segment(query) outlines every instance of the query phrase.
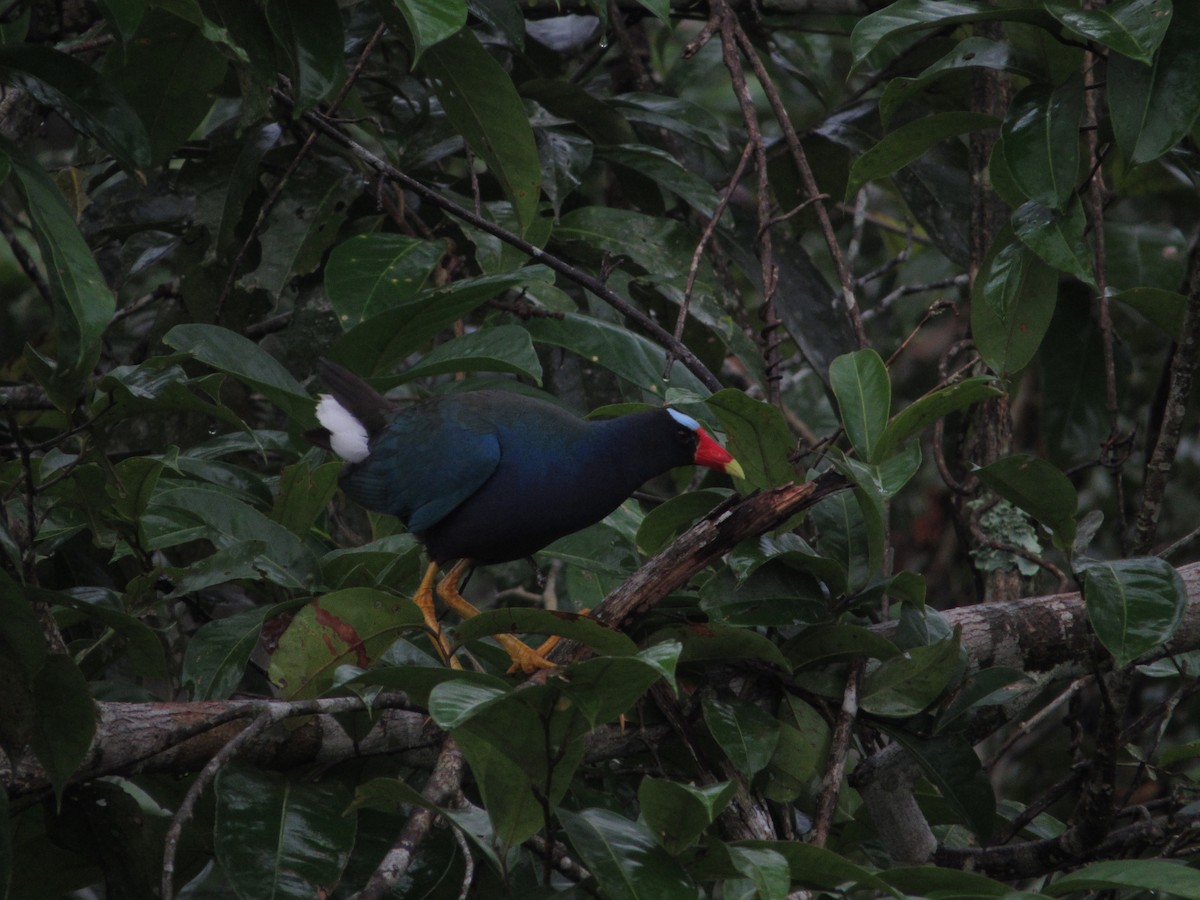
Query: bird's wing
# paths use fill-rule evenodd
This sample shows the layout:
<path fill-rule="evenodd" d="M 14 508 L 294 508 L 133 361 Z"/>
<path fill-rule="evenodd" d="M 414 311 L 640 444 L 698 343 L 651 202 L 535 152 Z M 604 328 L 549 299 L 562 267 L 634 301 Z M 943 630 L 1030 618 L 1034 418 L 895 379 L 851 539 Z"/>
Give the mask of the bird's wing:
<path fill-rule="evenodd" d="M 361 506 L 400 517 L 412 532 L 423 532 L 442 519 L 477 491 L 495 473 L 502 451 L 492 423 L 467 417 L 462 411 L 436 404 L 418 404 L 401 412 L 385 430 L 372 441 L 370 458 L 350 468 L 343 477 L 343 487 Z"/>

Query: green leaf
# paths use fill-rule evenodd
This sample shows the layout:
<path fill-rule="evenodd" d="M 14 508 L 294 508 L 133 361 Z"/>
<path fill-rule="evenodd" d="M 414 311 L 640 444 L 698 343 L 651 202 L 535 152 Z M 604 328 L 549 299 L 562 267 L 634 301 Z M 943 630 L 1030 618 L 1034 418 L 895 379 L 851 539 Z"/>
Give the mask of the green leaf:
<path fill-rule="evenodd" d="M 38 103 L 54 108 L 75 128 L 97 141 L 129 173 L 149 165 L 151 152 L 148 136 L 140 118 L 126 100 L 101 73 L 70 55 L 49 48 L 27 44 L 0 45 L 0 79 L 26 90 Z"/>
<path fill-rule="evenodd" d="M 674 156 L 658 148 L 642 144 L 618 144 L 614 145 L 600 145 L 595 148 L 595 155 L 599 158 L 618 165 L 652 179 L 662 188 L 676 195 L 706 217 L 712 217 L 718 202 L 717 193 L 711 185 L 698 175 L 684 167 Z"/>
<path fill-rule="evenodd" d="M 867 628 L 849 624 L 831 623 L 806 628 L 784 645 L 782 651 L 794 667 L 798 668 L 834 658 L 862 657 L 886 660 L 898 655 L 900 651 L 890 640 Z"/>
<path fill-rule="evenodd" d="M 353 797 L 349 789 L 338 779 L 325 779 L 319 782 L 300 780 L 235 763 L 221 768 L 215 782 L 216 806 L 213 839 L 217 859 L 235 894 L 244 900 L 267 898 L 308 898 L 331 894 L 347 864 L 357 831 L 357 817 L 343 814 Z"/>
<path fill-rule="evenodd" d="M 644 827 L 605 809 L 587 809 L 577 813 L 560 808 L 558 816 L 575 850 L 598 883 L 605 896 L 611 900 L 694 900 L 697 889 L 679 864 L 659 846 Z"/>
<path fill-rule="evenodd" d="M 792 880 L 801 884 L 840 892 L 846 884 L 853 884 L 865 890 L 898 898 L 902 895 L 877 876 L 832 851 L 799 841 L 745 840 L 730 844 L 728 848 L 741 848 L 770 850 L 787 860 Z M 721 853 L 727 846 L 714 842 L 711 846 L 714 851 L 695 863 L 695 876 L 704 880 L 736 877 L 740 873 L 725 853 Z"/>
<path fill-rule="evenodd" d="M 465 728 L 455 732 L 455 737 L 477 783 L 483 804 L 493 828 L 496 842 L 502 852 L 524 841 L 545 827 L 543 805 L 532 789 L 529 776 L 512 758 L 510 754 L 502 752 L 486 738 Z M 512 728 L 532 728 L 535 735 L 541 724 L 526 706 L 527 717 L 508 719 Z M 526 743 L 526 752 L 533 755 L 546 754 L 544 747 L 530 736 Z M 545 786 L 543 780 L 538 789 Z"/>
<path fill-rule="evenodd" d="M 511 373 L 528 378 L 541 385 L 543 371 L 528 331 L 519 325 L 501 325 L 468 333 L 438 346 L 403 374 L 403 381 L 447 373 L 485 371 Z"/>
<path fill-rule="evenodd" d="M 998 9 L 983 0 L 899 0 L 857 21 L 851 36 L 851 47 L 854 65 L 858 66 L 886 40 L 913 31 L 942 28 L 967 22 L 987 21 L 996 19 L 1043 22 L 1047 19 L 1035 10 L 1005 8 Z"/>
<path fill-rule="evenodd" d="M 58 654 L 48 654 L 32 682 L 32 697 L 34 705 L 33 729 L 30 745 L 46 773 L 57 798 L 61 803 L 63 791 L 70 778 L 86 758 L 95 733 L 97 713 L 85 678 L 71 657 Z"/>
<path fill-rule="evenodd" d="M 189 690 L 191 699 L 197 701 L 226 699 L 236 690 L 242 679 L 251 655 L 258 643 L 263 621 L 278 609 L 268 606 L 261 606 L 229 617 L 208 622 L 198 629 L 187 644 L 181 675 L 182 684 Z"/>
<path fill-rule="evenodd" d="M 1012 215 L 1012 227 L 1017 237 L 1049 265 L 1095 287 L 1095 282 L 1091 250 L 1084 236 L 1087 225 L 1082 206 L 1077 197 L 1072 197 L 1064 211 L 1049 209 L 1033 201 L 1026 202 Z"/>
<path fill-rule="evenodd" d="M 276 300 L 295 278 L 313 273 L 320 265 L 325 252 L 333 242 L 352 202 L 361 192 L 360 176 L 324 171 L 317 175 L 289 181 L 269 212 L 259 237 L 261 258 L 258 266 L 238 279 L 237 286 L 248 291 L 263 290 Z"/>
<path fill-rule="evenodd" d="M 970 898 L 977 900 L 988 897 L 1017 899 L 1009 886 L 973 872 L 930 866 L 913 866 L 887 870 L 880 873 L 880 877 L 907 896 Z"/>
<path fill-rule="evenodd" d="M 1129 891 L 1158 893 L 1193 900 L 1200 898 L 1200 872 L 1183 863 L 1161 859 L 1115 859 L 1096 862 L 1058 878 L 1042 890 L 1046 895 L 1057 896 L 1079 892 Z"/>
<path fill-rule="evenodd" d="M 679 642 L 682 648 L 680 663 L 692 663 L 719 660 L 752 660 L 785 669 L 789 668 L 787 659 L 782 655 L 773 641 L 752 629 L 718 623 L 696 624 L 672 626 L 655 631 L 649 640 L 654 644 L 668 640 Z"/>
<path fill-rule="evenodd" d="M 464 28 L 453 36 L 428 49 L 423 60 L 424 69 L 433 80 L 434 89 L 452 124 L 472 148 L 487 164 L 516 213 L 523 235 L 537 216 L 541 174 L 541 163 L 532 129 L 523 104 L 508 74 L 488 53 L 469 29 Z"/>
<path fill-rule="evenodd" d="M 166 655 L 159 634 L 142 620 L 125 612 L 121 597 L 116 592 L 102 589 L 77 588 L 71 593 L 39 592 L 47 603 L 68 608 L 96 621 L 111 630 L 121 644 L 134 671 L 143 677 L 160 679 L 168 677 Z"/>
<path fill-rule="evenodd" d="M 875 447 L 888 421 L 891 405 L 891 387 L 886 367 L 876 351 L 867 348 L 835 358 L 829 369 L 830 385 L 838 403 L 840 418 L 852 445 L 862 460 L 872 460 Z"/>
<path fill-rule="evenodd" d="M 1074 486 L 1059 469 L 1046 461 L 1029 455 L 1015 454 L 974 471 L 982 482 L 1051 530 L 1060 546 L 1069 547 L 1075 535 L 1075 515 L 1078 499 Z"/>
<path fill-rule="evenodd" d="M 1046 0 L 1045 9 L 1064 25 L 1076 33 L 1105 46 L 1119 54 L 1149 65 L 1156 50 L 1167 33 L 1172 17 L 1171 0 L 1118 0 L 1102 8 L 1081 8 L 1068 0 Z"/>
<path fill-rule="evenodd" d="M 953 636 L 929 646 L 912 648 L 901 655 L 891 657 L 869 672 L 863 680 L 860 696 L 860 706 L 866 712 L 890 718 L 902 718 L 916 715 L 932 703 L 945 689 L 960 667 L 959 634 L 957 628 Z"/>
<path fill-rule="evenodd" d="M 669 382 L 664 383 L 661 376 L 665 369 L 666 353 L 658 345 L 620 325 L 577 313 L 566 313 L 562 319 L 534 318 L 525 325 L 535 342 L 562 346 L 590 362 L 603 367 L 650 394 L 664 397 L 669 387 L 705 397 L 709 392 L 694 375 L 679 363 L 673 366 Z"/>
<path fill-rule="evenodd" d="M 874 453 L 869 461 L 879 464 L 892 457 L 908 438 L 948 415 L 987 399 L 1004 395 L 995 385 L 994 379 L 986 376 L 976 376 L 932 391 L 919 398 L 895 416 L 887 423 L 874 448 Z"/>
<path fill-rule="evenodd" d="M 956 735 L 945 735 L 930 739 L 922 739 L 894 729 L 886 729 L 916 760 L 927 779 L 938 789 L 949 808 L 962 823 L 968 826 L 981 841 L 986 841 L 995 827 L 996 803 L 993 788 L 974 750 L 966 738 Z"/>
<path fill-rule="evenodd" d="M 762 401 L 751 398 L 742 391 L 727 388 L 707 398 L 705 402 L 716 414 L 728 438 L 728 448 L 745 470 L 747 482 L 755 488 L 763 488 L 792 483 L 797 480 L 796 470 L 789 461 L 789 457 L 796 445 L 781 409 Z"/>
<path fill-rule="evenodd" d="M 102 336 L 115 311 L 115 300 L 60 191 L 35 160 L 6 140 L 0 138 L 0 159 L 6 162 L 15 178 L 14 183 L 22 198 L 40 251 L 54 311 L 56 355 L 53 365 L 45 365 L 40 354 L 30 358 L 44 364 L 36 366 L 39 379 L 56 405 L 65 410 L 74 407 L 77 395 L 99 358 Z"/>
<path fill-rule="evenodd" d="M 272 655 L 268 675 L 286 699 L 306 699 L 319 696 L 333 684 L 336 670 L 340 665 L 352 665 L 362 669 L 369 668 L 397 638 L 420 627 L 423 621 L 420 610 L 410 599 L 372 588 L 349 588 L 317 597 L 298 611 L 279 640 L 278 647 Z"/>
<path fill-rule="evenodd" d="M 604 656 L 573 664 L 566 669 L 563 702 L 569 701 L 586 720 L 590 729 L 611 721 L 628 711 L 654 683 L 663 678 L 672 690 L 676 689 L 675 670 L 681 658 L 681 647 L 677 642 L 665 641 L 646 648 L 635 655 L 619 657 Z"/>
<path fill-rule="evenodd" d="M 892 174 L 922 156 L 928 149 L 944 140 L 966 133 L 995 127 L 1000 122 L 992 115 L 969 112 L 949 112 L 928 114 L 902 126 L 887 135 L 852 163 L 845 193 L 846 202 L 850 203 L 861 188 L 866 183 Z"/>
<path fill-rule="evenodd" d="M 450 324 L 466 315 L 485 302 L 511 289 L 543 284 L 552 279 L 552 273 L 545 266 L 532 266 L 513 272 L 467 279 L 454 283 L 447 288 L 423 291 L 406 304 L 371 317 L 352 329 L 335 343 L 331 357 L 340 361 L 352 362 L 363 372 L 376 372 L 392 368 L 426 345 Z"/>
<path fill-rule="evenodd" d="M 1040 77 L 1035 61 L 1027 60 L 1011 43 L 994 41 L 984 37 L 972 36 L 960 41 L 951 52 L 929 66 L 916 77 L 895 77 L 886 82 L 879 104 L 879 114 L 882 123 L 887 126 L 896 110 L 906 101 L 921 91 L 935 80 L 949 74 L 969 69 L 982 68 L 1008 72 L 1032 79 Z"/>
<path fill-rule="evenodd" d="M 640 814 L 660 844 L 675 857 L 696 843 L 704 831 L 731 800 L 736 791 L 735 782 L 725 782 L 702 788 L 647 776 L 641 782 L 638 791 Z"/>
<path fill-rule="evenodd" d="M 544 635 L 558 635 L 584 644 L 605 655 L 620 656 L 634 655 L 638 646 L 622 632 L 585 615 L 530 608 L 501 608 L 484 612 L 458 624 L 455 629 L 455 636 L 459 644 L 464 645 L 485 636 L 504 633 L 530 633 Z"/>
<path fill-rule="evenodd" d="M 165 344 L 188 354 L 212 367 L 233 375 L 252 387 L 259 390 L 301 425 L 315 424 L 314 402 L 302 385 L 281 364 L 252 341 L 230 330 L 216 325 L 198 324 L 181 324 L 171 329 L 162 339 Z"/>
<path fill-rule="evenodd" d="M 302 12 L 289 0 L 265 0 L 266 17 L 278 45 L 288 62 L 296 115 L 309 111 L 341 84 L 345 77 L 343 29 L 339 10 L 335 0 L 306 0 Z"/>
<path fill-rule="evenodd" d="M 359 234 L 341 243 L 330 253 L 325 272 L 325 288 L 331 304 L 343 327 L 347 331 L 363 322 L 388 310 L 406 305 L 419 296 L 422 288 L 446 252 L 446 241 L 429 241 L 391 233 Z"/>
<path fill-rule="evenodd" d="M 1062 210 L 1073 196 L 1079 179 L 1080 153 L 1080 127 L 1084 111 L 1083 86 L 1081 78 L 1073 78 L 1055 89 L 1039 83 L 1026 88 L 1015 97 L 1000 132 L 1004 147 L 1004 158 L 1014 182 L 1027 198 L 1045 207 Z"/>
<path fill-rule="evenodd" d="M 1130 307 L 1145 317 L 1174 340 L 1180 339 L 1188 299 L 1181 293 L 1153 288 L 1134 288 L 1111 295 L 1112 300 Z"/>
<path fill-rule="evenodd" d="M 1162 42 L 1149 67 L 1140 62 L 1118 54 L 1109 59 L 1106 92 L 1114 136 L 1123 155 L 1133 164 L 1150 162 L 1164 155 L 1189 133 L 1200 114 L 1200 94 L 1194 87 L 1200 80 L 1200 7 L 1193 3 L 1174 4 L 1174 11 Z"/>
<path fill-rule="evenodd" d="M 679 535 L 729 496 L 728 492 L 720 490 L 701 490 L 682 493 L 653 508 L 643 519 L 637 531 L 636 541 L 639 551 L 649 556 L 657 554 Z"/>
<path fill-rule="evenodd" d="M 465 0 L 390 0 L 400 9 L 413 40 L 413 65 L 417 63 L 428 48 L 452 36 L 466 25 L 468 9 Z"/>
<path fill-rule="evenodd" d="M 1055 271 L 1013 238 L 1006 228 L 992 243 L 972 292 L 971 328 L 978 350 L 993 371 L 1006 376 L 1019 371 L 1033 359 L 1050 324 L 1057 298 L 1057 277 Z"/>
<path fill-rule="evenodd" d="M 730 846 L 728 850 L 731 861 L 741 874 L 754 885 L 758 897 L 762 900 L 784 900 L 788 896 L 791 879 L 788 860 L 783 856 L 772 849 Z"/>
<path fill-rule="evenodd" d="M 737 699 L 721 699 L 706 694 L 702 702 L 703 715 L 710 732 L 735 767 L 746 777 L 751 777 L 769 764 L 779 739 L 780 724 L 778 720 L 757 706 Z"/>
<path fill-rule="evenodd" d="M 637 0 L 641 5 L 652 13 L 665 24 L 670 24 L 670 4 L 669 0 Z"/>
<path fill-rule="evenodd" d="M 332 499 L 337 489 L 341 464 L 336 461 L 313 467 L 303 463 L 284 467 L 280 474 L 278 491 L 272 512 L 272 518 L 300 538 L 307 536 Z"/>
<path fill-rule="evenodd" d="M 189 138 L 212 108 L 215 89 L 224 79 L 228 66 L 226 58 L 198 27 L 162 10 L 148 9 L 133 40 L 127 42 L 124 54 L 111 54 L 105 58 L 105 71 L 113 87 L 120 92 L 137 112 L 149 135 L 151 166 L 161 165 Z"/>
<path fill-rule="evenodd" d="M 1162 645 L 1174 634 L 1180 623 L 1187 604 L 1187 593 L 1179 573 L 1164 559 L 1149 557 L 1106 562 L 1088 562 L 1080 567 L 1084 575 L 1084 600 L 1096 635 L 1113 656 L 1117 666 L 1124 667 L 1142 654 Z"/>
<path fill-rule="evenodd" d="M 554 231 L 554 241 L 577 243 L 584 250 L 593 254 L 603 253 L 628 259 L 651 279 L 661 281 L 675 281 L 682 288 L 688 275 L 693 249 L 693 240 L 686 230 L 674 220 L 619 208 L 587 206 L 572 211 L 563 216 Z"/>
<path fill-rule="evenodd" d="M 955 724 L 966 715 L 977 709 L 1008 703 L 1026 691 L 1034 684 L 1033 680 L 1020 671 L 1004 667 L 992 667 L 974 672 L 955 694 L 953 700 L 939 715 L 934 728 L 935 735 Z"/>

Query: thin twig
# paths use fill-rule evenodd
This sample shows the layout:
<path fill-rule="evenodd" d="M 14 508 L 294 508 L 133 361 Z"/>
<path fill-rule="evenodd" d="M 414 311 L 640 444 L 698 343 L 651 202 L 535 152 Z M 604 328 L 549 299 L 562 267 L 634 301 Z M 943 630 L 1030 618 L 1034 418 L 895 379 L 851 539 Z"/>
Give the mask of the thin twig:
<path fill-rule="evenodd" d="M 692 256 L 684 293 L 673 334 L 676 341 L 682 343 L 682 337 L 698 272 L 705 248 L 711 239 L 722 216 L 730 200 L 740 181 L 754 146 L 752 142 L 747 143 L 726 188 L 721 194 L 712 216 L 706 224 Z M 664 381 L 668 379 L 675 359 L 674 354 L 669 351 L 663 377 Z"/>
<path fill-rule="evenodd" d="M 857 658 L 849 667 L 840 710 L 831 741 L 829 756 L 830 762 L 822 781 L 821 791 L 812 831 L 811 844 L 818 847 L 824 847 L 827 841 L 837 803 L 851 741 L 853 726 L 857 716 L 859 683 L 865 662 Z"/>
<path fill-rule="evenodd" d="M 814 208 L 818 221 L 841 285 L 843 301 L 860 347 L 869 346 L 855 292 L 852 274 L 846 262 L 824 203 L 819 199 L 822 195 L 782 98 L 769 73 L 759 58 L 756 49 L 738 21 L 734 18 L 733 33 L 751 65 L 784 135 L 785 141 L 802 180 L 806 192 L 816 201 Z"/>

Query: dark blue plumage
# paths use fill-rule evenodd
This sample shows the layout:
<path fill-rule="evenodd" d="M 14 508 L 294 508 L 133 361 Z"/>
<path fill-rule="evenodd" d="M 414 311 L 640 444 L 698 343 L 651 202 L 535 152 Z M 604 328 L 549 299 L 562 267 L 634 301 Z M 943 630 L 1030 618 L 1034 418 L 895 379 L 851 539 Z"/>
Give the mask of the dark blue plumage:
<path fill-rule="evenodd" d="M 354 374 L 323 360 L 321 372 L 337 404 L 362 425 L 367 444 L 346 454 L 351 460 L 340 480 L 347 495 L 366 508 L 398 516 L 425 544 L 433 563 L 462 558 L 486 565 L 526 557 L 558 538 L 599 521 L 615 509 L 644 482 L 675 467 L 697 463 L 740 475 L 738 464 L 691 419 L 664 408 L 601 421 L 585 421 L 548 402 L 513 393 L 492 390 L 454 394 L 404 405 L 390 403 Z M 337 447 L 339 425 L 327 406 L 321 420 L 328 430 L 322 443 Z"/>

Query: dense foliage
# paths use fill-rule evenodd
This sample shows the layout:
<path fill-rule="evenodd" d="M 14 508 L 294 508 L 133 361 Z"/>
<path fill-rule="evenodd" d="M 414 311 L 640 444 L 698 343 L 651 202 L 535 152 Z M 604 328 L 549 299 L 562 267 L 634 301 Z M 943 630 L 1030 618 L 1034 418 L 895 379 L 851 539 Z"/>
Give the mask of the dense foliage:
<path fill-rule="evenodd" d="M 2 301 L 0 315 L 0 733 L 9 827 L 0 838 L 0 892 L 9 897 L 442 897 L 783 898 L 792 893 L 951 897 L 1154 891 L 1198 898 L 1195 769 L 1200 586 L 1194 543 L 1200 500 L 1192 377 L 1199 348 L 1200 6 L 1189 0 L 585 0 L 103 0 L 99 3 L 10 0 L 0 8 Z M 450 627 L 463 668 L 441 661 L 410 598 L 425 567 L 419 544 L 395 520 L 363 512 L 337 493 L 338 463 L 308 443 L 320 355 L 342 362 L 400 397 L 493 386 L 539 394 L 597 416 L 670 401 L 724 436 L 747 480 L 681 471 L 535 559 L 476 571 L 470 594 L 491 611 Z M 552 674 L 511 676 L 491 634 L 564 635 Z"/>

